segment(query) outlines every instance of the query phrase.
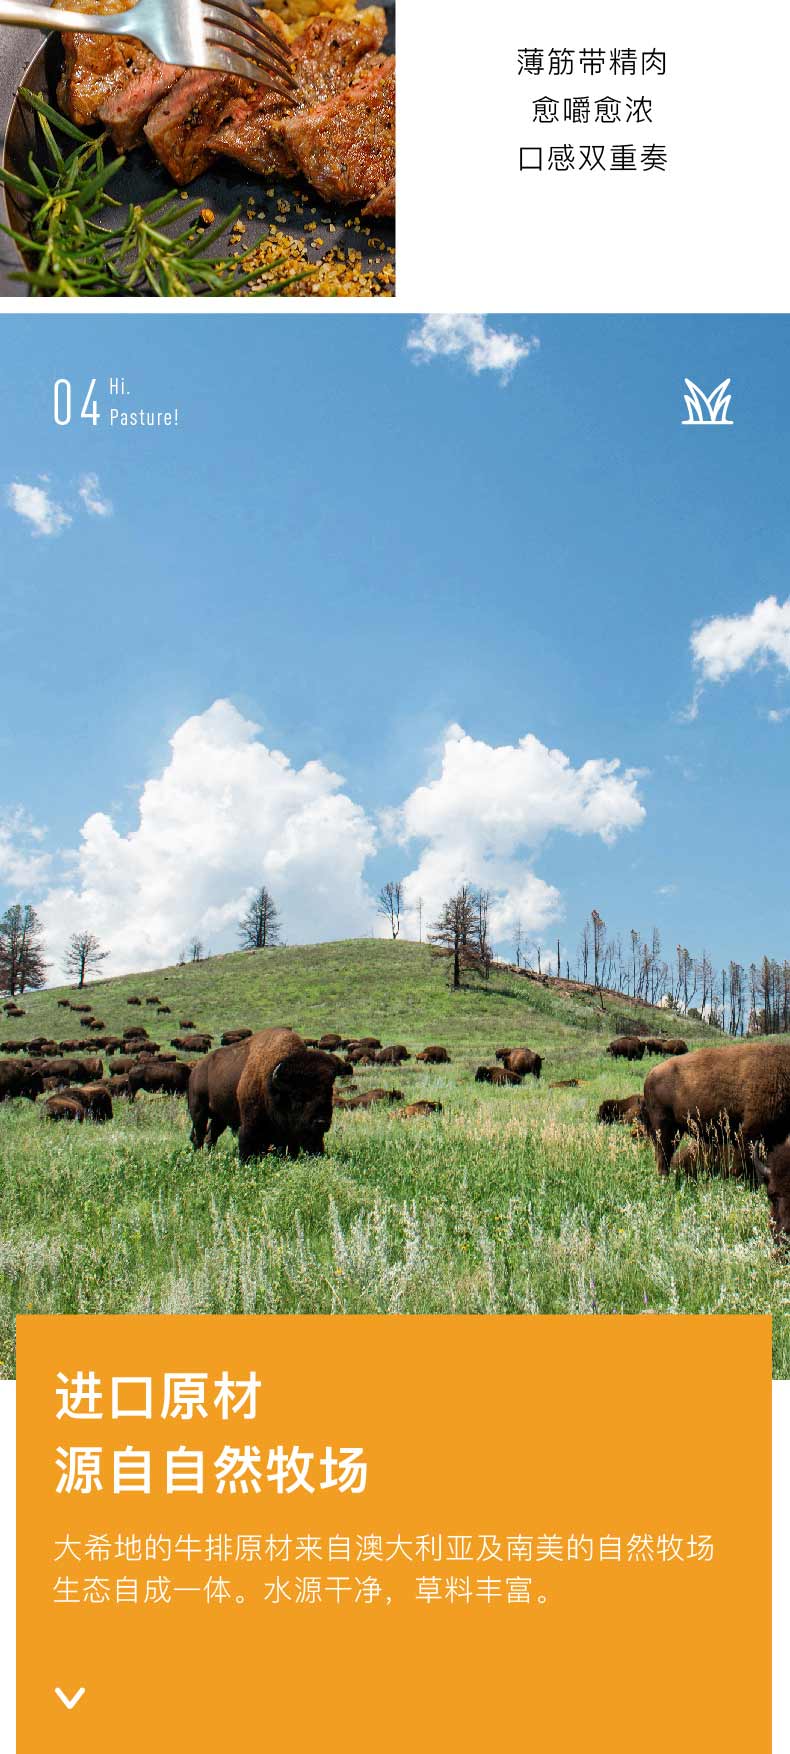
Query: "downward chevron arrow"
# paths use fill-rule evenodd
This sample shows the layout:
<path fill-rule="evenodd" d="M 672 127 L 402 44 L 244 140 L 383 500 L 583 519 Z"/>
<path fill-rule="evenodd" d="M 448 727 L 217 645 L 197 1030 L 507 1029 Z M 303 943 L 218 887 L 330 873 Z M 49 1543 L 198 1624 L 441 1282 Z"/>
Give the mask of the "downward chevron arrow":
<path fill-rule="evenodd" d="M 67 1710 L 72 1710 L 79 1702 L 85 1693 L 85 1688 L 81 1686 L 70 1699 L 59 1686 L 54 1689 L 56 1695 Z"/>

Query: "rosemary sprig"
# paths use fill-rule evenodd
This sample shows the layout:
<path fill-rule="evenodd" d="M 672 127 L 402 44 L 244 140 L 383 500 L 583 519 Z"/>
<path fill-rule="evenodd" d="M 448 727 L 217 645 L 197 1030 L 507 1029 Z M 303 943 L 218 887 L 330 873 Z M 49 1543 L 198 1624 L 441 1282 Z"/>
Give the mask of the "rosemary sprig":
<path fill-rule="evenodd" d="M 105 162 L 106 134 L 91 136 L 56 111 L 37 94 L 21 87 L 18 96 L 37 116 L 50 161 L 42 166 L 30 152 L 27 178 L 0 167 L 0 181 L 20 199 L 28 228 L 25 234 L 3 224 L 0 229 L 15 241 L 28 265 L 9 276 L 27 283 L 33 297 L 159 297 L 232 296 L 258 281 L 251 296 L 276 296 L 309 274 L 310 270 L 278 280 L 275 273 L 283 267 L 284 257 L 267 266 L 244 270 L 244 256 L 207 256 L 207 251 L 231 226 L 241 211 L 239 206 L 223 221 L 206 227 L 194 217 L 200 201 L 183 202 L 175 189 L 144 205 L 134 204 L 114 231 L 97 222 L 98 215 L 122 206 L 107 190 L 126 160 L 123 154 Z M 57 134 L 77 143 L 67 153 L 58 142 Z"/>

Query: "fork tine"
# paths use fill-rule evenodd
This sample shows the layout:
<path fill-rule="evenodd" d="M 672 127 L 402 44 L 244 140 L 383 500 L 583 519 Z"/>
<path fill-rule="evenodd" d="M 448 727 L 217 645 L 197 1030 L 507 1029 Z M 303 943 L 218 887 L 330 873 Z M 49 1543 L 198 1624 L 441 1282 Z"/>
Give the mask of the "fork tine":
<path fill-rule="evenodd" d="M 252 27 L 256 34 L 263 38 L 268 52 L 274 59 L 279 61 L 289 71 L 291 67 L 291 56 L 288 47 L 277 34 L 263 22 L 259 14 L 246 0 L 209 0 L 209 6 L 219 10 L 243 21 L 245 25 Z M 208 16 L 209 7 L 204 4 L 203 9 L 204 16 Z"/>
<path fill-rule="evenodd" d="M 220 39 L 206 37 L 206 43 L 210 53 L 210 67 L 215 70 L 232 73 L 267 87 L 288 101 L 293 101 L 293 94 L 272 75 L 264 70 L 260 63 L 240 54 Z"/>
<path fill-rule="evenodd" d="M 203 6 L 203 18 L 206 26 L 231 35 L 239 39 L 247 49 L 251 49 L 257 59 L 295 88 L 296 83 L 289 62 L 281 60 L 270 51 L 268 38 L 231 9 L 223 7 L 220 0 L 212 0 L 212 4 Z"/>
<path fill-rule="evenodd" d="M 215 43 L 211 36 L 205 39 L 211 55 L 211 69 L 220 74 L 239 74 L 239 79 L 250 79 L 260 86 L 269 86 L 270 91 L 277 91 L 282 98 L 290 98 L 291 94 L 268 73 L 263 68 L 259 61 L 250 61 L 241 54 L 236 54 Z"/>
<path fill-rule="evenodd" d="M 264 67 L 273 77 L 274 89 L 280 89 L 284 95 L 294 97 L 296 90 L 296 83 L 292 75 L 282 70 L 279 63 L 272 63 L 267 53 L 260 48 L 259 44 L 240 27 L 231 26 L 222 21 L 211 19 L 207 14 L 206 19 L 207 30 L 206 35 L 207 42 L 216 44 L 240 55 L 242 54 Z"/>

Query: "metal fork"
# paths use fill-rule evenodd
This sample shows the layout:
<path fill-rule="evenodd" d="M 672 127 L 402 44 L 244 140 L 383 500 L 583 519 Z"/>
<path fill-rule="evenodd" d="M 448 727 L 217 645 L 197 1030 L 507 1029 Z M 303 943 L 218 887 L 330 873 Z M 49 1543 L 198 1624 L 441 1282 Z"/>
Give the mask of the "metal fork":
<path fill-rule="evenodd" d="M 0 23 L 35 28 L 47 31 L 85 32 L 138 39 L 162 62 L 178 66 L 211 69 L 235 74 L 268 87 L 288 99 L 296 90 L 288 48 L 262 20 L 248 0 L 140 0 L 127 11 L 109 14 L 82 13 L 19 0 L 0 0 Z"/>

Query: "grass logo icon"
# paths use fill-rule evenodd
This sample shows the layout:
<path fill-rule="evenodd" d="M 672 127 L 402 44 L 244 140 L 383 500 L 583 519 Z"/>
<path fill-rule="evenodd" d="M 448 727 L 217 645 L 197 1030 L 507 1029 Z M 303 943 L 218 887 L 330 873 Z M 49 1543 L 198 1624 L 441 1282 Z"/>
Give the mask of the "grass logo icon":
<path fill-rule="evenodd" d="M 728 392 L 731 381 L 728 377 L 707 396 L 692 380 L 685 378 L 685 383 L 690 394 L 684 396 L 688 418 L 681 423 L 685 426 L 710 425 L 731 426 L 735 423 L 727 417 L 731 399 Z"/>

